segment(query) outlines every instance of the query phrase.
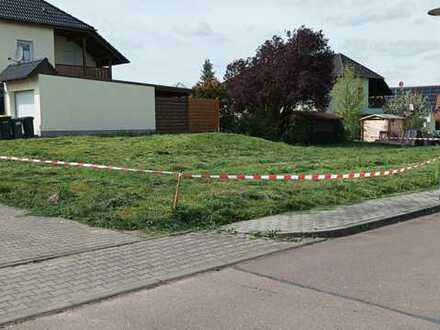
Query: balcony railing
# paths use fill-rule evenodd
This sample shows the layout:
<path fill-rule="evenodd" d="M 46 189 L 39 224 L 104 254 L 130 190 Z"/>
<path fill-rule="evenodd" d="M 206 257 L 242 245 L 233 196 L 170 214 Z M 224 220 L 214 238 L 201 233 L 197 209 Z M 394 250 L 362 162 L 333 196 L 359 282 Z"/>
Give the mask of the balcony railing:
<path fill-rule="evenodd" d="M 102 68 L 94 67 L 87 67 L 72 65 L 56 64 L 56 68 L 57 72 L 61 75 L 72 77 L 93 79 L 100 80 L 111 80 L 112 78 L 111 69 L 107 67 L 100 67 Z"/>
<path fill-rule="evenodd" d="M 383 97 L 369 97 L 368 102 L 369 104 L 369 108 L 383 108 L 385 104 L 385 98 Z"/>

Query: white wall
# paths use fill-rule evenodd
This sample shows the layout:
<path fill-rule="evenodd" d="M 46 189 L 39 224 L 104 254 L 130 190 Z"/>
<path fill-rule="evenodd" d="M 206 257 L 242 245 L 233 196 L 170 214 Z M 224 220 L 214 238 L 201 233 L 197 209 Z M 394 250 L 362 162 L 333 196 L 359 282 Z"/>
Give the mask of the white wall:
<path fill-rule="evenodd" d="M 41 131 L 43 135 L 78 134 L 85 134 L 109 131 L 155 131 L 155 91 L 153 87 L 131 84 L 44 75 L 39 75 L 38 83 L 41 106 Z"/>
<path fill-rule="evenodd" d="M 34 59 L 48 58 L 53 65 L 55 64 L 54 35 L 54 32 L 52 28 L 40 27 L 32 25 L 22 25 L 0 21 L 0 71 L 3 71 L 11 62 L 8 61 L 8 57 L 15 58 L 17 46 L 17 40 L 33 41 L 33 55 Z"/>
<path fill-rule="evenodd" d="M 388 122 L 389 121 L 383 120 L 365 120 L 363 124 L 363 141 L 366 142 L 374 142 L 379 140 L 380 136 L 380 132 L 387 132 L 389 127 Z"/>
<path fill-rule="evenodd" d="M 83 65 L 83 60 L 82 49 L 76 42 L 70 41 L 65 37 L 56 35 L 55 38 L 55 60 L 56 64 L 77 65 Z M 96 67 L 96 63 L 92 56 L 88 53 L 86 53 L 86 58 L 87 66 Z"/>
<path fill-rule="evenodd" d="M 15 92 L 22 91 L 34 91 L 34 101 L 36 112 L 34 119 L 34 126 L 35 134 L 39 135 L 41 131 L 41 118 L 40 107 L 41 109 L 40 94 L 38 80 L 38 76 L 30 79 L 19 81 L 15 81 L 9 82 L 5 84 L 5 110 L 6 114 L 15 118 L 16 116 L 15 96 Z"/>

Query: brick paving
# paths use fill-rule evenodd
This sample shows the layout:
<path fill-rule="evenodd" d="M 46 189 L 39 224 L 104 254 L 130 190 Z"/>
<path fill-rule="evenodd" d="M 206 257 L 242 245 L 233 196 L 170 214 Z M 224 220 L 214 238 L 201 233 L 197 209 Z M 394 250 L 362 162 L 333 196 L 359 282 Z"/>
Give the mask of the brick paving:
<path fill-rule="evenodd" d="M 160 284 L 166 281 L 208 270 L 294 247 L 293 243 L 258 240 L 224 234 L 198 233 L 172 237 L 154 239 L 117 247 L 82 253 L 41 262 L 0 269 L 0 325 L 45 313 L 59 310 L 126 292 Z"/>
<path fill-rule="evenodd" d="M 156 285 L 200 272 L 222 267 L 242 261 L 295 247 L 298 243 L 253 239 L 238 235 L 206 233 L 197 233 L 148 240 L 121 233 L 87 227 L 70 221 L 27 216 L 23 212 L 0 206 L 0 325 L 102 299 L 123 293 Z M 373 222 L 420 210 L 440 207 L 438 192 L 425 192 L 386 198 L 331 210 L 302 213 L 294 213 L 239 223 L 225 228 L 241 233 L 267 232 L 290 233 L 313 233 Z"/>
<path fill-rule="evenodd" d="M 335 209 L 306 212 L 296 212 L 279 215 L 248 221 L 240 222 L 224 227 L 225 230 L 243 234 L 268 233 L 276 233 L 280 235 L 315 235 L 325 234 L 329 232 L 341 231 L 367 224 L 386 221 L 400 216 L 427 210 L 431 210 L 440 207 L 439 191 L 435 192 L 424 192 L 400 195 L 391 197 L 373 200 L 354 205 L 340 207 Z"/>
<path fill-rule="evenodd" d="M 1 206 L 0 213 L 0 268 L 17 264 L 32 262 L 49 258 L 77 253 L 109 247 L 122 245 L 140 241 L 137 237 L 107 230 L 93 228 L 70 221 L 61 219 L 27 216 L 25 212 L 14 209 Z"/>

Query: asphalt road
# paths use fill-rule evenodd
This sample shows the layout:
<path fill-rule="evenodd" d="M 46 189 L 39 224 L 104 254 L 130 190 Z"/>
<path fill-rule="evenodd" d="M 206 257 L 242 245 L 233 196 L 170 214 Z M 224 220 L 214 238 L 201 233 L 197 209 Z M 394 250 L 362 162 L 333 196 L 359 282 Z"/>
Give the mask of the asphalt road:
<path fill-rule="evenodd" d="M 153 289 L 132 294 L 10 327 L 10 329 L 215 329 L 440 329 L 440 215 L 434 215 L 349 237 L 333 240 L 259 259 L 217 272 L 208 273 Z"/>

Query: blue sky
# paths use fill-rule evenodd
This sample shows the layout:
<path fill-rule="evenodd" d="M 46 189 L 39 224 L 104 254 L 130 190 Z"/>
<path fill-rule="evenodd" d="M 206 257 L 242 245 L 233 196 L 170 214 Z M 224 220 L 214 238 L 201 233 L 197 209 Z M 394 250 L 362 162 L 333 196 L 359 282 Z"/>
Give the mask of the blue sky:
<path fill-rule="evenodd" d="M 48 0 L 53 4 L 94 26 L 113 44 L 131 60 L 131 64 L 115 67 L 115 78 L 170 85 L 175 85 L 179 82 L 191 87 L 199 78 L 201 65 L 206 57 L 211 59 L 221 79 L 227 64 L 238 58 L 250 56 L 261 43 L 275 34 L 281 34 L 288 29 L 294 29 L 302 25 L 316 29 L 322 29 L 336 52 L 342 52 L 383 75 L 391 86 L 397 85 L 399 81 L 404 81 L 406 86 L 440 84 L 440 17 L 427 16 L 427 10 L 440 6 L 440 1 L 428 0 L 368 0 L 257 0 L 173 0 L 157 1 L 135 0 Z"/>

